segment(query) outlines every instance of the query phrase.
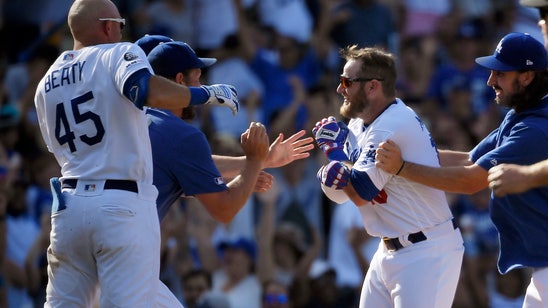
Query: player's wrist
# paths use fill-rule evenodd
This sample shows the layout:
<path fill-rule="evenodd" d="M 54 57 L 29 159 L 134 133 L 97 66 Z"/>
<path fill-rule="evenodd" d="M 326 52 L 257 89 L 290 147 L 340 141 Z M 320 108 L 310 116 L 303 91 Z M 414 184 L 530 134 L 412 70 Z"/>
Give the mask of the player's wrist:
<path fill-rule="evenodd" d="M 403 159 L 399 169 L 398 170 L 395 174 L 396 175 L 400 175 L 400 174 L 403 170 L 406 164 L 406 163 Z"/>
<path fill-rule="evenodd" d="M 349 160 L 347 156 L 342 148 L 334 147 L 329 147 L 329 146 L 324 149 L 324 152 L 329 160 L 332 161 L 347 161 Z"/>
<path fill-rule="evenodd" d="M 191 106 L 198 105 L 202 105 L 209 101 L 210 96 L 208 91 L 202 86 L 200 87 L 189 87 L 190 94 L 190 100 L 189 105 Z"/>

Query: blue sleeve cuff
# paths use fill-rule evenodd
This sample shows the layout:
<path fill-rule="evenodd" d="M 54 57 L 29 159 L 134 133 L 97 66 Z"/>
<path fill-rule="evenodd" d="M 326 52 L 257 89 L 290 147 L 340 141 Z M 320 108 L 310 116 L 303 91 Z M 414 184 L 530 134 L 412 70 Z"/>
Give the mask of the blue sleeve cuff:
<path fill-rule="evenodd" d="M 354 188 L 360 197 L 365 200 L 370 201 L 372 200 L 379 194 L 380 190 L 376 188 L 376 187 L 366 172 L 358 171 L 352 168 L 350 177 L 352 184 Z"/>
<path fill-rule="evenodd" d="M 206 103 L 209 99 L 209 95 L 206 90 L 200 87 L 189 87 L 189 88 L 191 95 L 189 105 L 201 105 Z"/>
<path fill-rule="evenodd" d="M 334 150 L 327 153 L 327 156 L 330 161 L 349 161 L 349 159 L 345 153 L 341 150 Z"/>

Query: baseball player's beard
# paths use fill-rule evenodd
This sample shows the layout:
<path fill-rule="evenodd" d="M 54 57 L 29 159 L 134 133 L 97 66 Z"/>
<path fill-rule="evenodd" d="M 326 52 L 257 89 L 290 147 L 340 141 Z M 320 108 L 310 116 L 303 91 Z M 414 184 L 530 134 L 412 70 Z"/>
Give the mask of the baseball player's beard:
<path fill-rule="evenodd" d="M 359 117 L 359 116 L 366 108 L 369 104 L 369 101 L 367 96 L 363 97 L 361 97 L 357 98 L 352 101 L 348 99 L 346 99 L 347 103 L 344 103 L 340 108 L 340 114 L 345 117 L 350 119 Z"/>
<path fill-rule="evenodd" d="M 500 92 L 495 98 L 495 102 L 500 106 L 507 107 L 515 109 L 521 107 L 522 104 L 526 103 L 527 99 L 525 93 L 525 89 L 519 85 L 518 81 L 516 80 L 513 85 L 513 93 L 509 94 L 505 94 L 504 92 Z M 499 91 L 501 90 L 499 87 Z"/>

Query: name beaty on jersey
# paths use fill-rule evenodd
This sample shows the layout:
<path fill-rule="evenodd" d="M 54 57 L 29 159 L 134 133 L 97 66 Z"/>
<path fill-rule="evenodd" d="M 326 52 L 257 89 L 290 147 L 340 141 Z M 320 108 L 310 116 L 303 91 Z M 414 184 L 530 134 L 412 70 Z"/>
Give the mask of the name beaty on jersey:
<path fill-rule="evenodd" d="M 73 84 L 77 82 L 82 80 L 82 74 L 84 65 L 86 61 L 75 63 L 57 70 L 52 71 L 46 76 L 44 84 L 45 90 L 46 93 L 55 88 L 62 86 Z"/>

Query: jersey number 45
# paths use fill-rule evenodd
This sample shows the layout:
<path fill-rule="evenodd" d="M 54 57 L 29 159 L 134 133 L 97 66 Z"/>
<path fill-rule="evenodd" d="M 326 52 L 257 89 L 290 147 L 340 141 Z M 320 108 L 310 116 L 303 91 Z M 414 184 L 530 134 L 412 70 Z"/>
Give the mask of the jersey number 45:
<path fill-rule="evenodd" d="M 78 124 L 91 120 L 96 129 L 96 134 L 92 136 L 89 136 L 85 134 L 78 136 L 80 140 L 90 146 L 101 142 L 105 133 L 105 129 L 98 114 L 88 111 L 82 113 L 79 108 L 80 105 L 90 101 L 94 98 L 93 93 L 90 91 L 82 95 L 71 100 L 71 112 L 74 119 L 74 123 Z M 74 153 L 77 149 L 75 142 L 75 134 L 71 129 L 67 116 L 67 112 L 65 110 L 64 103 L 60 103 L 56 105 L 55 136 L 60 145 L 68 144 L 70 151 Z"/>

